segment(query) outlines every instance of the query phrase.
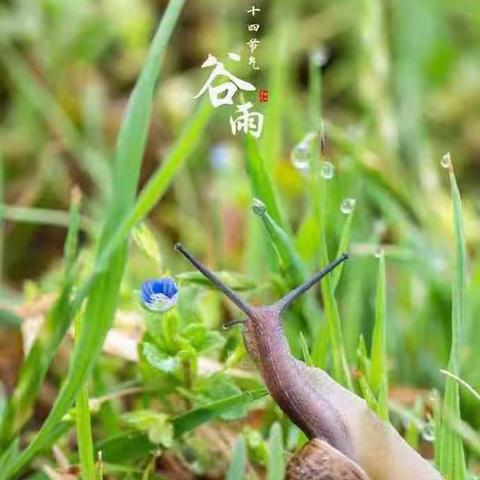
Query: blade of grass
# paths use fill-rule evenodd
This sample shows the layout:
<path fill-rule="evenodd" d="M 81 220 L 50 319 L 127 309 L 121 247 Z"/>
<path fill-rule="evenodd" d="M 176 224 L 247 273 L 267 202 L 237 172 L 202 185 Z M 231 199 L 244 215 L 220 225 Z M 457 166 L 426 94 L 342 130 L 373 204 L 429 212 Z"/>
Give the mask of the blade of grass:
<path fill-rule="evenodd" d="M 373 333 L 371 352 L 371 358 L 369 375 L 369 379 L 372 390 L 377 397 L 379 408 L 379 413 L 384 420 L 388 420 L 388 401 L 385 390 L 388 390 L 387 355 L 387 349 L 386 342 L 387 338 L 386 331 L 386 290 L 385 267 L 385 256 L 382 250 L 379 260 L 377 287 L 375 305 L 375 319 Z"/>
<path fill-rule="evenodd" d="M 478 392 L 467 382 L 451 372 L 450 371 L 441 369 L 440 372 L 445 375 L 453 379 L 460 385 L 470 392 L 470 394 L 474 396 L 479 402 L 480 400 L 480 393 Z"/>
<path fill-rule="evenodd" d="M 385 152 L 390 153 L 396 146 L 396 127 L 388 93 L 390 81 L 390 57 L 388 53 L 388 46 L 384 29 L 385 17 L 383 5 L 380 0 L 360 0 L 359 5 L 360 18 L 358 23 L 359 29 L 359 52 L 361 56 L 359 76 L 359 92 L 364 104 L 366 115 L 375 145 L 379 146 Z M 384 161 L 390 162 L 391 156 L 385 155 Z"/>
<path fill-rule="evenodd" d="M 269 74 L 268 82 L 271 100 L 266 105 L 265 118 L 268 119 L 265 126 L 261 144 L 262 152 L 265 156 L 269 169 L 273 169 L 280 159 L 282 144 L 282 129 L 283 119 L 287 98 L 289 54 L 291 44 L 289 40 L 293 29 L 291 20 L 293 17 L 293 12 L 296 6 L 295 2 L 289 2 L 281 1 L 275 3 L 271 11 L 271 23 L 273 30 L 271 38 L 274 38 L 274 44 L 269 47 L 273 53 L 272 57 L 273 61 Z M 265 201 L 262 197 L 255 196 Z M 274 211 L 269 208 L 272 213 Z"/>
<path fill-rule="evenodd" d="M 255 198 L 252 209 L 255 215 L 259 216 L 267 232 L 269 238 L 277 253 L 281 263 L 284 268 L 288 278 L 288 283 L 291 288 L 297 286 L 302 283 L 307 279 L 307 270 L 300 256 L 297 251 L 293 241 L 271 216 L 265 204 L 259 200 Z"/>
<path fill-rule="evenodd" d="M 460 369 L 460 352 L 463 344 L 464 334 L 465 297 L 466 277 L 466 250 L 463 220 L 462 201 L 451 162 L 449 168 L 449 176 L 451 191 L 453 219 L 455 236 L 455 273 L 452 288 L 452 342 L 448 369 L 455 375 L 459 377 Z M 435 461 L 440 471 L 447 477 L 453 480 L 464 480 L 466 476 L 465 456 L 461 437 L 449 426 L 449 419 L 453 422 L 461 421 L 459 386 L 454 378 L 447 377 L 443 403 L 437 426 Z"/>
<path fill-rule="evenodd" d="M 113 194 L 99 242 L 97 253 L 98 258 L 107 246 L 120 218 L 133 209 L 141 163 L 146 141 L 151 112 L 154 91 L 165 49 L 184 4 L 184 0 L 171 0 L 168 5 L 151 45 L 146 62 L 131 97 L 119 135 L 116 151 L 113 178 Z M 93 283 L 85 311 L 85 321 L 89 327 L 82 330 L 76 344 L 67 377 L 48 417 L 34 439 L 19 457 L 9 472 L 11 476 L 18 473 L 42 448 L 51 431 L 67 412 L 83 384 L 88 377 L 100 353 L 105 336 L 109 329 L 116 307 L 117 299 L 126 259 L 126 245 L 121 245 L 113 254 L 107 271 L 98 276 Z"/>
<path fill-rule="evenodd" d="M 259 150 L 258 145 L 254 139 L 249 134 L 246 138 L 247 171 L 252 185 L 253 196 L 263 202 L 266 206 L 268 211 L 277 224 L 285 231 L 290 231 L 287 227 L 277 195 L 276 190 L 268 172 L 267 166 Z"/>
<path fill-rule="evenodd" d="M 342 253 L 347 252 L 349 247 L 354 213 L 354 207 L 351 212 L 346 215 L 346 219 L 342 231 L 336 257 L 340 257 Z M 334 293 L 336 290 L 339 282 L 343 271 L 344 265 L 340 264 L 332 273 L 332 286 Z"/>
<path fill-rule="evenodd" d="M 349 389 L 353 389 L 350 371 L 347 359 L 345 346 L 338 307 L 334 294 L 332 283 L 332 279 L 327 275 L 322 281 L 321 288 L 325 314 L 327 322 L 334 368 L 334 375 L 338 381 Z M 325 216 L 327 201 L 327 179 L 321 177 L 321 200 L 320 204 L 321 208 L 319 215 L 318 221 L 320 232 L 320 265 L 326 265 L 329 260 L 327 246 Z"/>
<path fill-rule="evenodd" d="M 322 127 L 322 117 L 323 113 L 322 96 L 322 82 L 321 65 L 319 65 L 315 58 L 315 52 L 310 54 L 309 61 L 309 101 L 310 121 L 315 131 L 320 131 Z"/>
<path fill-rule="evenodd" d="M 304 282 L 308 277 L 306 268 L 297 250 L 293 240 L 275 221 L 270 215 L 265 205 L 256 198 L 253 204 L 253 210 L 256 215 L 260 217 L 267 232 L 268 238 L 278 256 L 279 262 L 285 272 L 288 284 L 290 288 L 294 288 Z M 298 300 L 299 310 L 301 314 L 303 322 L 313 334 L 318 331 L 319 324 L 318 317 L 322 315 L 320 309 L 316 304 L 312 295 Z"/>
<path fill-rule="evenodd" d="M 10 465 L 16 457 L 19 447 L 19 439 L 17 438 L 5 449 L 3 451 L 0 455 L 0 480 L 8 480 L 6 473 Z"/>
<path fill-rule="evenodd" d="M 106 267 L 115 249 L 127 237 L 129 230 L 151 210 L 170 184 L 176 172 L 181 168 L 196 146 L 197 141 L 210 118 L 213 109 L 205 101 L 199 108 L 185 128 L 177 142 L 161 166 L 153 175 L 140 194 L 133 211 L 120 223 L 116 233 L 113 237 L 111 242 L 102 252 L 96 263 L 95 271 L 87 280 L 76 296 L 73 304 L 69 307 L 66 300 L 70 295 L 62 294 L 56 304 L 62 303 L 62 308 L 54 306 L 48 316 L 59 331 L 51 340 L 52 346 L 45 349 L 51 352 L 50 360 L 46 360 L 45 369 L 49 365 L 68 326 L 55 319 L 60 318 L 69 323 L 75 312 L 79 307 L 90 290 L 96 278 Z M 32 382 L 32 378 L 25 380 L 24 387 L 30 385 L 31 389 L 25 390 L 22 394 L 23 389 L 19 387 L 20 392 L 16 395 L 23 397 L 26 401 L 33 400 L 41 382 L 43 375 L 34 375 L 37 387 Z M 28 417 L 28 408 L 20 406 L 22 401 L 18 400 L 18 412 L 24 413 L 25 417 L 14 430 L 17 431 Z M 31 365 L 37 365 L 39 357 L 32 356 Z M 62 324 L 64 333 L 59 332 Z M 32 352 L 36 351 L 35 346 Z"/>
<path fill-rule="evenodd" d="M 233 447 L 233 451 L 232 460 L 227 472 L 226 480 L 244 480 L 247 461 L 247 455 L 245 439 L 241 435 L 236 441 Z"/>
<path fill-rule="evenodd" d="M 204 423 L 216 418 L 225 411 L 236 406 L 250 403 L 264 397 L 266 393 L 264 389 L 260 389 L 232 396 L 192 410 L 176 417 L 173 420 L 174 430 L 177 437 L 194 429 Z"/>
<path fill-rule="evenodd" d="M 74 283 L 74 266 L 77 253 L 77 246 L 80 221 L 80 195 L 74 191 L 72 198 L 69 228 L 64 249 L 64 273 L 60 293 L 51 310 L 43 323 L 31 349 L 23 363 L 16 388 L 2 416 L 0 424 L 0 443 L 7 443 L 13 435 L 17 434 L 30 416 L 34 402 L 49 367 L 69 326 L 70 310 L 69 299 L 71 295 Z"/>
<path fill-rule="evenodd" d="M 118 219 L 116 231 L 112 235 L 109 243 L 100 254 L 95 267 L 95 271 L 85 283 L 89 285 L 97 275 L 105 270 L 114 251 L 127 237 L 131 229 L 147 215 L 154 207 L 165 192 L 176 174 L 193 152 L 214 110 L 208 101 L 204 101 L 200 105 L 181 133 L 179 138 L 159 168 L 154 173 L 140 193 L 132 211 L 124 215 L 122 219 Z M 83 299 L 84 293 L 78 295 L 77 303 Z M 84 292 L 89 291 L 85 287 Z"/>
<path fill-rule="evenodd" d="M 86 480 L 97 480 L 97 476 L 94 456 L 93 455 L 93 445 L 89 401 L 88 388 L 85 386 L 81 388 L 76 400 L 76 417 L 77 439 L 82 478 Z"/>
<path fill-rule="evenodd" d="M 2 43 L 2 55 L 1 60 L 4 64 L 12 82 L 21 94 L 36 111 L 44 118 L 51 129 L 79 159 L 79 164 L 94 181 L 102 195 L 106 194 L 104 186 L 108 179 L 109 169 L 101 167 L 96 156 L 93 162 L 88 146 L 83 141 L 79 129 L 69 117 L 52 92 L 34 76 L 31 68 L 18 52 L 7 43 Z"/>
<path fill-rule="evenodd" d="M 77 441 L 82 478 L 85 480 L 97 480 L 95 461 L 93 454 L 93 444 L 91 424 L 90 408 L 89 401 L 88 386 L 84 385 L 80 390 L 77 396 L 75 414 Z M 84 319 L 81 314 L 76 317 L 75 332 L 77 338 L 80 334 L 81 330 L 86 327 L 83 323 Z"/>
<path fill-rule="evenodd" d="M 309 142 L 310 154 L 310 164 L 309 187 L 312 205 L 310 214 L 314 225 L 312 239 L 314 246 L 314 259 L 323 260 L 320 253 L 322 238 L 322 220 L 323 216 L 321 203 L 322 199 L 321 185 L 322 179 L 320 172 L 319 158 L 324 146 L 322 84 L 322 79 L 321 70 L 314 60 L 312 53 L 309 58 L 309 103 L 310 119 L 312 126 L 320 135 L 320 142 Z M 328 322 L 332 320 L 332 305 L 330 301 L 328 306 L 330 314 L 326 322 L 318 329 L 313 337 L 312 356 L 316 366 L 322 368 L 326 368 L 327 361 L 328 345 L 333 331 L 332 327 Z M 340 376 L 340 364 L 337 352 L 334 352 L 334 367 Z M 324 303 L 324 314 L 327 307 Z M 321 287 L 322 295 L 324 287 Z"/>
<path fill-rule="evenodd" d="M 406 426 L 405 433 L 405 440 L 410 446 L 416 450 L 418 450 L 419 446 L 419 437 L 421 433 L 421 429 L 419 427 L 418 422 L 416 422 L 414 418 L 421 417 L 424 411 L 424 402 L 422 398 L 417 398 L 414 406 L 413 413 L 413 418 L 409 419 Z"/>
<path fill-rule="evenodd" d="M 283 480 L 285 473 L 283 450 L 283 446 L 282 429 L 280 424 L 277 422 L 272 425 L 268 443 L 269 451 L 267 480 Z"/>
<path fill-rule="evenodd" d="M 49 225 L 63 227 L 68 227 L 71 219 L 69 212 L 60 210 L 56 210 L 41 208 L 22 207 L 6 205 L 0 205 L 0 209 L 2 210 L 4 220 L 28 223 Z M 87 218 L 83 217 L 81 219 L 81 226 L 90 233 L 93 229 L 93 226 Z"/>
<path fill-rule="evenodd" d="M 247 405 L 256 401 L 264 397 L 267 392 L 263 389 L 258 389 L 253 391 L 234 395 L 191 410 L 177 416 L 172 419 L 176 439 L 177 438 L 218 417 L 230 409 L 243 405 Z M 143 433 L 122 432 L 122 433 L 109 438 L 96 444 L 95 451 L 103 451 L 103 457 L 107 463 L 114 463 L 118 460 L 125 461 L 136 459 L 146 455 L 155 447 L 148 439 L 147 435 Z"/>

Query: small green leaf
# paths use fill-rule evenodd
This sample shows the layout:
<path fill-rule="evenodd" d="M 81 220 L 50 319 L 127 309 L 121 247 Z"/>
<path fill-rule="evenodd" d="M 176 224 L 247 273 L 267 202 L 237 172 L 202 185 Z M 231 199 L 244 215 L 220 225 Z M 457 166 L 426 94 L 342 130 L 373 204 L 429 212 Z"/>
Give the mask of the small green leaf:
<path fill-rule="evenodd" d="M 213 400 L 220 398 L 228 398 L 242 393 L 241 390 L 229 376 L 222 374 L 218 374 L 198 380 L 197 387 L 198 391 L 204 398 L 205 403 L 208 404 Z M 224 420 L 236 420 L 245 417 L 247 413 L 247 404 L 236 404 L 221 413 L 220 418 Z"/>
<path fill-rule="evenodd" d="M 136 430 L 147 433 L 150 441 L 154 444 L 161 445 L 167 448 L 171 448 L 173 441 L 173 426 L 168 415 L 150 410 L 139 410 L 127 413 L 122 416 L 123 421 Z"/>
<path fill-rule="evenodd" d="M 146 316 L 147 332 L 154 340 L 159 349 L 164 352 L 171 355 L 175 355 L 180 347 L 178 342 L 180 322 L 179 316 L 176 308 L 174 308 L 160 315 L 156 314 L 147 314 Z"/>
<path fill-rule="evenodd" d="M 198 323 L 194 323 L 188 325 L 181 333 L 182 337 L 187 339 L 195 349 L 198 352 L 203 352 L 216 349 L 223 347 L 226 341 L 224 337 L 219 332 L 208 330 L 205 325 Z"/>
<path fill-rule="evenodd" d="M 164 354 L 157 346 L 148 342 L 144 342 L 142 348 L 142 352 L 146 360 L 151 366 L 160 371 L 164 373 L 172 373 L 178 370 L 180 365 L 180 361 L 177 357 Z"/>

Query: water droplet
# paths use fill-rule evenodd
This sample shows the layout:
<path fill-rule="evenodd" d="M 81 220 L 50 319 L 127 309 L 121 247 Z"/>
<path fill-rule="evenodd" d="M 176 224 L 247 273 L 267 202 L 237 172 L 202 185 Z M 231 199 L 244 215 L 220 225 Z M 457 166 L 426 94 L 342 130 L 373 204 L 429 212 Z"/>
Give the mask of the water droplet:
<path fill-rule="evenodd" d="M 375 251 L 374 255 L 376 259 L 377 258 L 382 258 L 383 255 L 384 257 L 384 251 L 382 247 L 380 245 Z"/>
<path fill-rule="evenodd" d="M 450 151 L 444 155 L 443 156 L 441 161 L 441 165 L 443 168 L 450 169 L 452 168 L 452 163 Z"/>
<path fill-rule="evenodd" d="M 321 173 L 324 179 L 325 179 L 329 180 L 333 178 L 335 173 L 335 168 L 333 164 L 329 161 L 324 161 L 322 165 Z"/>
<path fill-rule="evenodd" d="M 435 440 L 435 427 L 434 422 L 432 418 L 429 419 L 429 420 L 424 426 L 421 433 L 424 440 L 428 442 L 434 442 Z"/>
<path fill-rule="evenodd" d="M 356 202 L 357 201 L 353 198 L 345 198 L 342 202 L 340 208 L 342 213 L 346 215 L 348 215 L 352 213 L 355 208 Z"/>
<path fill-rule="evenodd" d="M 254 198 L 252 206 L 252 210 L 255 215 L 262 216 L 266 213 L 266 207 L 264 203 L 260 200 L 258 198 Z"/>
<path fill-rule="evenodd" d="M 326 48 L 320 47 L 311 52 L 311 61 L 315 66 L 320 67 L 324 66 L 326 63 L 328 59 L 328 52 Z"/>
<path fill-rule="evenodd" d="M 311 152 L 310 145 L 304 140 L 299 143 L 292 149 L 291 158 L 292 163 L 297 169 L 302 170 L 308 169 L 310 165 L 311 157 Z"/>

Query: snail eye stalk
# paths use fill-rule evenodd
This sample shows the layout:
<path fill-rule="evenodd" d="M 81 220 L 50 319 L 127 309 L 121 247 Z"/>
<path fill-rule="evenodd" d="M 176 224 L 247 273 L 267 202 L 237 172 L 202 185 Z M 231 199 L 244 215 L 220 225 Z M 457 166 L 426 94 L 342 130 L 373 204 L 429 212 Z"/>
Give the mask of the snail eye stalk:
<path fill-rule="evenodd" d="M 175 250 L 183 254 L 188 261 L 196 268 L 221 291 L 242 311 L 250 318 L 255 317 L 251 306 L 246 303 L 246 302 L 224 283 L 212 272 L 194 257 L 179 243 L 174 246 Z"/>
<path fill-rule="evenodd" d="M 178 242 L 174 248 L 185 256 L 185 258 L 221 291 L 242 311 L 250 318 L 255 318 L 254 308 L 248 304 L 205 266 L 194 257 Z M 284 311 L 291 303 L 317 283 L 343 262 L 349 258 L 348 253 L 344 253 L 337 259 L 333 261 L 303 284 L 291 291 L 273 305 L 279 312 Z"/>

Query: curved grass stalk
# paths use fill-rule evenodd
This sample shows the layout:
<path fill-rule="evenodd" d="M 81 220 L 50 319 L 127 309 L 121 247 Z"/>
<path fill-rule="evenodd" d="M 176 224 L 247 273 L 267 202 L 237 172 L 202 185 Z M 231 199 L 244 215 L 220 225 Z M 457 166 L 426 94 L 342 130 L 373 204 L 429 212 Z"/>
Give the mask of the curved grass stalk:
<path fill-rule="evenodd" d="M 112 236 L 116 229 L 119 220 L 134 209 L 137 184 L 151 115 L 153 95 L 165 49 L 184 4 L 184 0 L 171 0 L 162 19 L 151 45 L 147 59 L 131 97 L 122 125 L 117 143 L 113 176 L 113 194 L 101 235 L 97 251 L 97 259 L 101 257 L 103 251 L 107 249 Z M 90 373 L 101 351 L 104 339 L 110 327 L 116 307 L 119 289 L 126 261 L 126 245 L 123 241 L 112 253 L 112 257 L 107 269 L 92 280 L 84 315 L 85 328 L 81 331 L 74 351 L 67 377 L 47 419 L 31 443 L 16 459 L 6 473 L 7 479 L 16 476 L 35 455 L 44 448 L 52 432 L 67 412 Z"/>

